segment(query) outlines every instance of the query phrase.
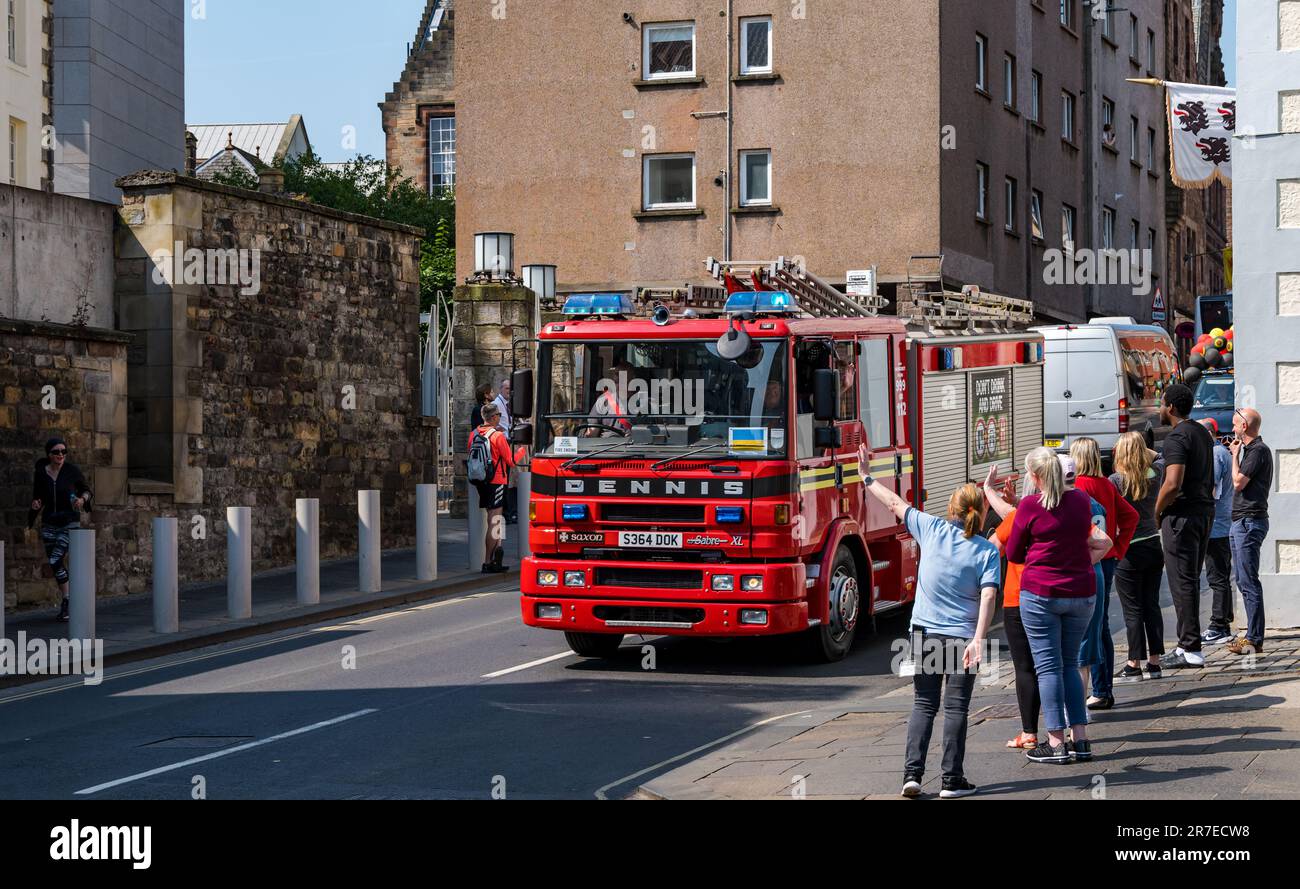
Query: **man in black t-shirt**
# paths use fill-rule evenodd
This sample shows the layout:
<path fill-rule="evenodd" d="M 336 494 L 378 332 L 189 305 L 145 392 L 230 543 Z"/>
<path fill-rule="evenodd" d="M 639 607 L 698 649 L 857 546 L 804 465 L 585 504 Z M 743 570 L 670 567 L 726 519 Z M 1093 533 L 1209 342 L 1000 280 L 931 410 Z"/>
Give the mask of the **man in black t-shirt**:
<path fill-rule="evenodd" d="M 1233 457 L 1232 472 L 1235 491 L 1230 537 L 1234 558 L 1234 573 L 1244 602 L 1247 618 L 1247 634 L 1228 645 L 1228 650 L 1236 654 L 1262 651 L 1265 625 L 1262 590 L 1259 578 L 1260 551 L 1269 529 L 1267 502 L 1273 481 L 1273 458 L 1270 450 L 1260 437 L 1261 417 L 1256 410 L 1245 408 L 1235 411 L 1233 427 L 1236 438 L 1230 448 Z"/>
<path fill-rule="evenodd" d="M 1204 665 L 1199 617 L 1200 605 L 1200 578 L 1207 553 L 1215 508 L 1213 462 L 1213 438 L 1203 426 L 1188 419 L 1195 399 L 1187 386 L 1176 384 L 1166 388 L 1161 409 L 1161 422 L 1174 427 L 1164 441 L 1163 454 L 1166 465 L 1165 481 L 1158 495 L 1156 514 L 1160 524 L 1166 571 L 1177 618 L 1178 646 L 1162 659 L 1162 666 L 1169 668 L 1199 667 Z"/>

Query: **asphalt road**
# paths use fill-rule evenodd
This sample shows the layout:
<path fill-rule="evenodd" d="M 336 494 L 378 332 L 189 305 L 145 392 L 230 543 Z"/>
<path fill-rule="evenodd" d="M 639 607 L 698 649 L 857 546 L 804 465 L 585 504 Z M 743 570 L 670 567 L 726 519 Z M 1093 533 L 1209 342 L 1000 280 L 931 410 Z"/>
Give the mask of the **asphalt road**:
<path fill-rule="evenodd" d="M 882 618 L 876 635 L 863 626 L 853 653 L 840 664 L 822 665 L 799 660 L 781 640 L 712 641 L 629 636 L 614 661 L 585 661 L 570 654 L 561 634 L 523 627 L 518 614 L 518 587 L 502 585 L 480 593 L 112 669 L 99 687 L 64 678 L 0 694 L 0 798 L 186 799 L 200 786 L 209 799 L 318 798 L 492 798 L 494 791 L 510 798 L 620 798 L 632 794 L 641 782 L 761 722 L 845 699 L 894 690 L 903 682 L 890 673 L 891 643 L 905 632 L 904 615 Z M 655 670 L 644 669 L 643 642 L 653 642 Z"/>

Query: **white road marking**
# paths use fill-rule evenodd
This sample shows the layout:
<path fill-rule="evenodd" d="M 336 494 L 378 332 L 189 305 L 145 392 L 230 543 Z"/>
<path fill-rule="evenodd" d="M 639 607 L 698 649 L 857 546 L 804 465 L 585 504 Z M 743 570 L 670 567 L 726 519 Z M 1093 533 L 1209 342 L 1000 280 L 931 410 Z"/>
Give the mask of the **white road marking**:
<path fill-rule="evenodd" d="M 480 678 L 487 679 L 492 679 L 519 672 L 538 666 L 563 659 L 577 656 L 571 651 L 566 651 L 554 655 L 529 662 L 524 664 L 487 674 L 484 675 Z"/>
<path fill-rule="evenodd" d="M 353 622 L 313 628 L 303 632 L 276 636 L 246 645 L 229 648 L 222 648 L 187 658 L 169 659 L 161 663 L 132 669 L 127 668 L 105 672 L 104 681 L 127 678 L 164 669 L 168 669 L 218 657 L 241 653 L 259 648 L 304 638 L 315 633 L 342 631 L 361 622 Z M 82 678 L 55 686 L 0 697 L 0 705 L 18 702 L 67 690 L 86 687 Z M 402 614 L 426 610 L 497 595 L 495 591 L 442 600 L 431 604 L 404 609 L 392 614 Z"/>
<path fill-rule="evenodd" d="M 333 719 L 320 722 L 271 737 L 187 760 L 81 790 L 75 793 L 79 796 L 92 795 L 102 791 L 176 770 L 200 763 L 213 760 L 328 727 L 363 716 L 375 713 L 376 709 L 371 708 L 358 711 Z"/>
<path fill-rule="evenodd" d="M 657 770 L 725 743 L 735 738 L 761 727 L 781 720 L 812 713 L 811 709 L 772 717 L 758 722 L 723 737 L 707 743 L 603 786 L 595 792 L 596 799 L 607 800 L 606 792 L 615 787 L 628 783 Z"/>

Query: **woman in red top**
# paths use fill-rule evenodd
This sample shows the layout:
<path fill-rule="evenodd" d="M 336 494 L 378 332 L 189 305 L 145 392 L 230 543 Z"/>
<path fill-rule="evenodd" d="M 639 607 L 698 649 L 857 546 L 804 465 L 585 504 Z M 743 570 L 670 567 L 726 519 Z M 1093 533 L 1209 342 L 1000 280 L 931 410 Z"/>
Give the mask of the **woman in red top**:
<path fill-rule="evenodd" d="M 490 477 L 482 482 L 471 482 L 479 493 L 479 507 L 487 511 L 487 521 L 485 527 L 485 561 L 482 567 L 482 573 L 503 573 L 509 569 L 504 565 L 502 544 L 505 536 L 503 513 L 510 468 L 517 465 L 506 436 L 498 427 L 501 412 L 498 406 L 490 402 L 482 406 L 482 424 L 471 432 L 468 448 L 472 450 L 476 435 L 482 435 L 489 441 L 493 470 Z"/>
<path fill-rule="evenodd" d="M 1088 632 L 1085 636 L 1080 655 L 1080 668 L 1090 670 L 1091 697 L 1086 701 L 1089 710 L 1104 710 L 1114 707 L 1113 687 L 1114 645 L 1109 623 L 1109 603 L 1117 564 L 1124 558 L 1139 521 L 1138 513 L 1118 492 L 1103 473 L 1099 445 L 1094 439 L 1084 437 L 1075 440 L 1069 449 L 1076 466 L 1076 488 L 1086 493 L 1102 506 L 1106 514 L 1105 533 L 1112 538 L 1114 546 L 1100 564 L 1103 574 L 1104 586 Z"/>

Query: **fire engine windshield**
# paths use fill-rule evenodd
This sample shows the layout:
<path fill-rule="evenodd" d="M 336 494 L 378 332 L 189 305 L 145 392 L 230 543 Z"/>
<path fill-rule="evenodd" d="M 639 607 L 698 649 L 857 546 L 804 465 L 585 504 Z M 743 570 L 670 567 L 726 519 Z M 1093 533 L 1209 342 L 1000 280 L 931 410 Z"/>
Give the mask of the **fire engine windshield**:
<path fill-rule="evenodd" d="M 674 449 L 715 446 L 704 452 L 741 457 L 776 457 L 785 455 L 788 440 L 787 347 L 782 340 L 759 341 L 737 362 L 718 356 L 716 341 L 543 343 L 539 352 L 538 399 L 540 410 L 536 445 L 537 453 L 574 456 L 602 451 L 614 454 L 662 454 Z"/>

